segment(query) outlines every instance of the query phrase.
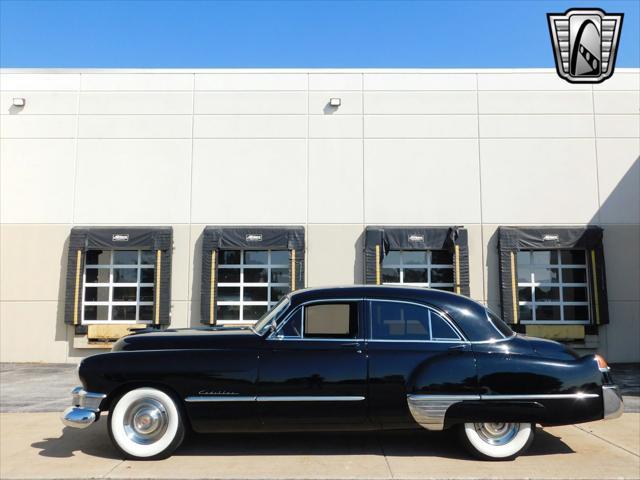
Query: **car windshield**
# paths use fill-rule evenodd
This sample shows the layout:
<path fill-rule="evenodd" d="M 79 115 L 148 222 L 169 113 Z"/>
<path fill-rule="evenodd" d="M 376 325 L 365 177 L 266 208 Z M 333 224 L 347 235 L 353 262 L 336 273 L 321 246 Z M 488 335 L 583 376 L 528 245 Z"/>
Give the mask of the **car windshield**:
<path fill-rule="evenodd" d="M 288 307 L 290 302 L 288 296 L 285 296 L 269 311 L 262 316 L 254 325 L 251 330 L 260 335 L 264 334 L 270 327 L 271 324 L 279 317 L 280 313 L 284 311 Z"/>
<path fill-rule="evenodd" d="M 491 309 L 487 308 L 486 310 L 487 316 L 489 320 L 500 333 L 506 338 L 512 337 L 515 333 L 498 315 L 494 313 Z"/>

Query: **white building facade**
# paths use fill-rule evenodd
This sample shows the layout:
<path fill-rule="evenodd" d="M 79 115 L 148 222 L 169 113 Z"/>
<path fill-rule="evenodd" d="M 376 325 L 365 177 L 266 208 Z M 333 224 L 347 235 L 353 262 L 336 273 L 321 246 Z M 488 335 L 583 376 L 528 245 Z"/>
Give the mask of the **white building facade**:
<path fill-rule="evenodd" d="M 1 71 L 1 161 L 0 356 L 3 362 L 73 362 L 103 350 L 130 328 L 250 324 L 289 291 L 311 286 L 370 283 L 407 283 L 459 292 L 489 305 L 519 331 L 564 341 L 581 351 L 601 351 L 612 362 L 640 362 L 640 69 L 618 69 L 612 78 L 600 85 L 570 85 L 550 70 L 38 70 L 5 69 Z"/>

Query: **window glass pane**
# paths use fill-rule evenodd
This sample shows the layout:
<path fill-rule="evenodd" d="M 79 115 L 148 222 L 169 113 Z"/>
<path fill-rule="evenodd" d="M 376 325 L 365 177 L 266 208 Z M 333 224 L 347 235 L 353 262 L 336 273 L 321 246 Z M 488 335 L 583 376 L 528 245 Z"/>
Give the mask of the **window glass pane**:
<path fill-rule="evenodd" d="M 428 263 L 428 251 L 402 251 L 402 261 L 404 265 L 424 265 Z"/>
<path fill-rule="evenodd" d="M 86 305 L 84 308 L 84 320 L 100 320 L 104 321 L 108 320 L 108 306 L 104 306 Z"/>
<path fill-rule="evenodd" d="M 119 265 L 138 265 L 138 250 L 115 250 L 114 253 L 114 264 Z"/>
<path fill-rule="evenodd" d="M 394 250 L 388 252 L 386 256 L 383 258 L 382 265 L 399 265 L 400 263 L 400 251 Z"/>
<path fill-rule="evenodd" d="M 557 283 L 559 280 L 559 270 L 556 268 L 538 268 L 534 270 L 534 282 L 539 283 Z"/>
<path fill-rule="evenodd" d="M 587 305 L 581 306 L 568 305 L 564 307 L 564 321 L 589 321 L 589 309 Z"/>
<path fill-rule="evenodd" d="M 559 301 L 560 297 L 559 288 L 555 287 L 541 286 L 543 287 L 535 287 L 535 298 L 536 302 L 553 301 Z"/>
<path fill-rule="evenodd" d="M 453 265 L 453 254 L 445 250 L 432 250 L 431 253 L 431 263 L 441 265 Z"/>
<path fill-rule="evenodd" d="M 239 320 L 240 316 L 240 307 L 236 305 L 218 305 L 217 308 L 216 318 L 219 320 Z"/>
<path fill-rule="evenodd" d="M 135 287 L 113 287 L 113 301 L 115 302 L 132 301 L 136 302 L 136 298 L 137 288 Z"/>
<path fill-rule="evenodd" d="M 587 283 L 587 273 L 586 269 L 582 268 L 564 268 L 562 271 L 563 283 Z"/>
<path fill-rule="evenodd" d="M 243 320 L 255 321 L 259 319 L 267 312 L 267 306 L 252 305 L 250 306 L 243 306 Z"/>
<path fill-rule="evenodd" d="M 154 283 L 155 279 L 155 269 L 153 268 L 142 268 L 141 271 L 140 275 L 140 279 L 141 283 Z"/>
<path fill-rule="evenodd" d="M 520 266 L 529 265 L 531 262 L 531 252 L 529 251 L 518 251 L 517 254 L 517 265 L 519 270 Z"/>
<path fill-rule="evenodd" d="M 143 302 L 152 302 L 154 299 L 154 287 L 141 287 L 140 290 L 140 301 Z"/>
<path fill-rule="evenodd" d="M 287 286 L 283 286 L 281 287 L 271 287 L 271 302 L 276 302 L 278 301 L 288 293 L 289 293 L 289 287 Z"/>
<path fill-rule="evenodd" d="M 541 321 L 541 320 L 546 321 L 560 321 L 561 319 L 560 306 L 545 306 L 537 305 L 536 308 L 536 320 Z"/>
<path fill-rule="evenodd" d="M 531 287 L 525 286 L 527 287 L 519 287 L 518 290 L 518 297 L 519 301 L 531 301 L 532 299 L 532 294 Z"/>
<path fill-rule="evenodd" d="M 304 317 L 304 336 L 313 338 L 317 337 L 336 338 L 355 338 L 357 331 L 357 324 L 356 309 L 355 305 L 347 304 L 321 304 L 306 307 Z"/>
<path fill-rule="evenodd" d="M 251 268 L 246 268 L 244 271 L 244 282 L 249 283 L 267 283 L 268 277 L 267 269 Z"/>
<path fill-rule="evenodd" d="M 243 300 L 246 301 L 267 301 L 268 287 L 244 287 Z"/>
<path fill-rule="evenodd" d="M 290 275 L 288 267 L 287 269 L 271 269 L 271 283 L 290 283 Z"/>
<path fill-rule="evenodd" d="M 586 287 L 563 287 L 563 300 L 566 302 L 584 302 L 588 301 L 588 295 Z"/>
<path fill-rule="evenodd" d="M 511 329 L 504 321 L 504 320 L 487 307 L 487 316 L 498 330 L 505 336 L 503 337 L 508 337 L 512 336 L 514 332 Z"/>
<path fill-rule="evenodd" d="M 221 283 L 236 283 L 240 282 L 240 269 L 236 268 L 218 268 L 218 281 Z"/>
<path fill-rule="evenodd" d="M 532 306 L 530 305 L 520 305 L 519 308 L 519 318 L 524 321 L 533 319 L 532 314 Z"/>
<path fill-rule="evenodd" d="M 300 307 L 289 319 L 278 332 L 278 334 L 287 337 L 301 337 L 301 326 L 302 310 Z"/>
<path fill-rule="evenodd" d="M 152 306 L 140 306 L 139 309 L 139 320 L 145 321 L 149 321 L 153 319 L 153 311 L 154 307 Z"/>
<path fill-rule="evenodd" d="M 455 340 L 460 339 L 458 335 L 448 323 L 441 317 L 437 314 L 431 311 L 431 325 L 432 339 L 437 340 Z"/>
<path fill-rule="evenodd" d="M 289 265 L 290 260 L 290 256 L 289 251 L 285 250 L 279 250 L 281 251 L 275 250 L 277 251 L 271 251 L 271 265 Z"/>
<path fill-rule="evenodd" d="M 109 265 L 111 258 L 111 250 L 88 250 L 86 254 L 86 265 Z"/>
<path fill-rule="evenodd" d="M 453 283 L 453 268 L 433 268 L 431 271 L 431 283 Z"/>
<path fill-rule="evenodd" d="M 151 250 L 143 250 L 145 251 L 141 251 L 141 264 L 146 265 L 155 265 L 156 259 L 156 252 Z"/>
<path fill-rule="evenodd" d="M 109 283 L 110 274 L 109 269 L 101 269 L 87 268 L 86 270 L 85 283 Z"/>
<path fill-rule="evenodd" d="M 400 282 L 400 270 L 397 268 L 382 268 L 382 283 L 396 283 Z"/>
<path fill-rule="evenodd" d="M 531 282 L 531 271 L 529 267 L 518 264 L 517 268 L 518 282 L 523 283 L 527 283 Z"/>
<path fill-rule="evenodd" d="M 550 251 L 532 251 L 533 263 L 537 265 L 554 265 L 558 263 L 558 252 L 554 250 Z"/>
<path fill-rule="evenodd" d="M 218 265 L 232 265 L 240 264 L 240 258 L 241 250 L 222 250 L 219 252 L 219 256 Z"/>
<path fill-rule="evenodd" d="M 218 301 L 240 301 L 240 287 L 218 287 L 217 289 Z"/>
<path fill-rule="evenodd" d="M 428 270 L 425 268 L 404 268 L 404 283 L 428 283 Z"/>
<path fill-rule="evenodd" d="M 258 264 L 263 265 L 268 263 L 268 251 L 254 251 L 248 250 L 244 252 L 244 264 Z"/>
<path fill-rule="evenodd" d="M 134 268 L 114 268 L 113 273 L 113 281 L 116 283 L 137 283 L 138 279 L 137 278 L 138 269 Z"/>
<path fill-rule="evenodd" d="M 371 305 L 372 338 L 380 340 L 429 340 L 429 309 L 416 305 L 392 302 L 372 302 Z"/>
<path fill-rule="evenodd" d="M 112 316 L 113 320 L 136 320 L 136 306 L 112 306 Z"/>
<path fill-rule="evenodd" d="M 585 250 L 561 250 L 561 260 L 562 264 L 567 265 L 584 265 L 586 261 L 585 256 Z"/>
<path fill-rule="evenodd" d="M 90 302 L 98 301 L 103 302 L 109 301 L 109 287 L 85 287 L 85 301 Z"/>

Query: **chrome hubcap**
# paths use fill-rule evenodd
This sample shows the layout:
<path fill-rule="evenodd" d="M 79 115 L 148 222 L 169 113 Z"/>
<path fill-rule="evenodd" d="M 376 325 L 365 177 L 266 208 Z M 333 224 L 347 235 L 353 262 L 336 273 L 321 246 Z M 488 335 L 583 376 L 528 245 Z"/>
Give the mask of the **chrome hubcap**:
<path fill-rule="evenodd" d="M 519 423 L 475 423 L 474 426 L 476 431 L 482 440 L 491 445 L 503 445 L 509 443 L 517 434 L 519 430 Z"/>
<path fill-rule="evenodd" d="M 138 444 L 149 444 L 154 442 L 161 438 L 165 432 L 168 424 L 168 416 L 165 407 L 160 401 L 150 398 L 146 398 L 137 401 L 130 405 L 124 416 L 124 428 L 129 439 Z"/>

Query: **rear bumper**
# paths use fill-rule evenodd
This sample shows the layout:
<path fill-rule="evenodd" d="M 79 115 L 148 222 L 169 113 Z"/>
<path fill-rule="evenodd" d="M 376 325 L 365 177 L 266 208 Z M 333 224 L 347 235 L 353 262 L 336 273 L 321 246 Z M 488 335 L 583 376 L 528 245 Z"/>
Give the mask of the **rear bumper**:
<path fill-rule="evenodd" d="M 617 386 L 613 385 L 604 385 L 602 388 L 604 412 L 603 419 L 608 420 L 617 418 L 621 416 L 624 410 L 624 402 Z"/>
<path fill-rule="evenodd" d="M 61 418 L 64 425 L 75 428 L 85 428 L 93 423 L 98 419 L 100 410 L 100 405 L 102 401 L 106 396 L 105 394 L 85 391 L 80 387 L 75 387 L 72 392 L 72 406 L 68 407 L 63 413 Z"/>

